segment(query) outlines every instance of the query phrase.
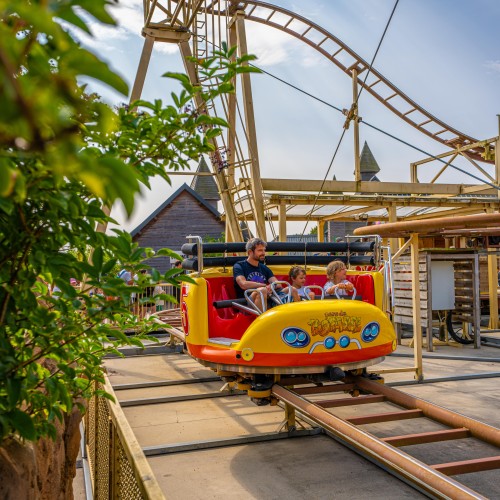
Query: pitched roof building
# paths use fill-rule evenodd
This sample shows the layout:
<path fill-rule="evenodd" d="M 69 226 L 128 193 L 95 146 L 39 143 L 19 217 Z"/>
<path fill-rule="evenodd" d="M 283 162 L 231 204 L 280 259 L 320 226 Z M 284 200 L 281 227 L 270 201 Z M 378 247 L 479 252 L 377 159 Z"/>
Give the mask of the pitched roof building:
<path fill-rule="evenodd" d="M 365 140 L 360 157 L 360 165 L 361 181 L 375 181 L 380 182 L 376 175 L 380 170 L 380 168 L 371 151 L 366 141 Z"/>
<path fill-rule="evenodd" d="M 217 210 L 217 204 L 220 199 L 220 197 L 216 183 L 206 162 L 203 156 L 202 156 L 198 166 L 197 173 L 206 175 L 198 175 L 193 177 L 190 187 Z"/>
<path fill-rule="evenodd" d="M 175 192 L 138 226 L 131 233 L 132 239 L 142 247 L 150 247 L 156 251 L 162 248 L 169 248 L 179 253 L 182 245 L 187 242 L 186 238 L 189 234 L 212 238 L 220 238 L 225 228 L 224 222 L 221 221 L 220 214 L 217 209 L 218 194 L 213 178 L 209 176 L 196 176 L 192 184 L 196 189 L 184 184 Z M 157 257 L 146 262 L 162 273 L 173 267 L 169 257 Z M 204 172 L 208 167 L 203 159 L 204 166 L 200 160 L 197 172 Z M 208 181 L 197 183 L 197 179 L 207 179 Z M 209 197 L 207 200 L 201 193 Z"/>

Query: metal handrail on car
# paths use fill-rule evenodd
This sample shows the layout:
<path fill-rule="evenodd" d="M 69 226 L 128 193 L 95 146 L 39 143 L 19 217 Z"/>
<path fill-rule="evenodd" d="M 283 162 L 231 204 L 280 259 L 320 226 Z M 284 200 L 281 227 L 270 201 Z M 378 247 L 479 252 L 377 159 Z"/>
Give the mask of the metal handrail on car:
<path fill-rule="evenodd" d="M 389 305 L 389 297 L 390 299 L 390 311 L 391 316 L 393 315 L 395 306 L 395 298 L 392 292 L 393 288 L 393 266 L 392 259 L 391 250 L 390 246 L 381 246 L 381 249 L 385 249 L 387 251 L 388 259 L 383 261 L 384 265 L 384 289 L 383 306 L 386 312 Z"/>
<path fill-rule="evenodd" d="M 346 295 L 340 296 L 338 292 L 338 288 L 336 287 L 334 291 L 335 295 L 336 295 L 337 299 L 341 300 L 345 300 L 348 296 Z M 353 285 L 353 288 L 351 300 L 355 300 L 357 293 L 356 289 Z"/>
<path fill-rule="evenodd" d="M 281 305 L 285 303 L 290 303 L 292 300 L 291 285 L 286 281 L 280 281 L 278 280 L 271 283 L 272 297 L 278 305 Z M 279 285 L 283 288 L 284 288 L 288 287 L 287 300 L 287 302 L 283 302 L 282 297 L 281 298 L 276 288 L 277 285 Z"/>
<path fill-rule="evenodd" d="M 325 295 L 324 288 L 318 285 L 305 285 L 304 288 L 304 296 L 306 300 L 312 300 L 310 296 L 309 295 L 309 291 L 313 291 L 311 290 L 312 288 L 319 289 L 321 292 L 321 300 L 323 300 Z"/>
<path fill-rule="evenodd" d="M 251 307 L 245 308 L 253 314 L 258 315 L 263 314 L 267 309 L 267 297 L 265 297 L 262 290 L 264 287 L 253 289 L 248 289 L 244 291 L 244 296 L 248 303 Z M 254 292 L 258 292 L 260 294 L 262 306 L 262 311 L 251 298 L 251 294 Z M 240 304 L 239 307 L 245 307 Z"/>

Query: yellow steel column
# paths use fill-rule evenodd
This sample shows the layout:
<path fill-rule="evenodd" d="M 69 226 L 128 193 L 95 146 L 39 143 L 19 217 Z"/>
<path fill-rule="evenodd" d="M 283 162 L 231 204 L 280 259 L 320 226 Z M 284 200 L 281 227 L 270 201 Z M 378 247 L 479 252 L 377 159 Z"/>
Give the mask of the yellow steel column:
<path fill-rule="evenodd" d="M 498 296 L 497 292 L 498 286 L 498 263 L 497 254 L 492 255 L 488 255 L 488 275 L 489 297 L 490 313 L 489 328 L 494 329 L 498 329 L 499 322 L 498 319 Z M 500 115 L 497 115 L 498 119 L 499 136 L 495 142 L 495 182 L 497 186 L 500 185 Z M 497 190 L 497 195 L 500 199 L 500 190 Z"/>
<path fill-rule="evenodd" d="M 141 96 L 148 67 L 154 43 L 154 38 L 146 35 L 142 52 L 136 76 L 130 98 L 130 102 L 132 102 L 139 99 Z"/>
<path fill-rule="evenodd" d="M 500 184 L 500 115 L 497 115 L 498 121 L 499 136 L 497 138 L 495 142 L 495 182 L 498 187 Z M 500 190 L 497 190 L 497 195 L 500 199 Z"/>
<path fill-rule="evenodd" d="M 352 69 L 353 91 L 353 95 L 354 117 L 353 121 L 354 123 L 353 127 L 354 137 L 354 153 L 355 169 L 354 173 L 356 183 L 361 181 L 360 163 L 359 140 L 359 134 L 358 111 L 358 82 L 357 78 L 358 74 L 356 69 Z"/>
<path fill-rule="evenodd" d="M 229 194 L 229 190 L 225 174 L 212 164 L 212 168 L 215 174 L 220 194 L 226 217 L 228 233 L 232 241 L 242 241 L 243 239 L 233 201 Z M 188 59 L 192 56 L 191 48 L 186 40 L 179 43 L 179 44 L 185 68 L 192 84 L 199 85 L 196 69 L 192 61 Z M 195 103 L 198 109 L 202 112 L 206 112 L 204 103 L 200 96 L 196 96 Z M 218 151 L 217 140 L 214 138 L 209 141 L 214 145 L 215 149 L 214 154 L 220 154 Z"/>
<path fill-rule="evenodd" d="M 414 163 L 411 163 L 410 166 L 410 177 L 411 175 L 410 182 L 413 183 L 418 183 L 418 173 L 417 171 L 418 165 Z"/>
<path fill-rule="evenodd" d="M 236 90 L 228 95 L 228 118 L 227 141 L 227 154 L 228 168 L 227 179 L 228 187 L 230 191 L 229 196 L 234 205 L 234 197 L 233 190 L 235 186 L 235 170 L 236 148 L 236 93 L 237 79 L 235 76 L 231 82 Z M 237 35 L 234 23 L 229 26 L 229 46 L 232 47 L 237 44 Z M 226 242 L 234 241 L 231 236 L 228 226 L 228 220 L 226 217 Z M 236 53 L 233 57 L 233 60 L 236 56 Z"/>
<path fill-rule="evenodd" d="M 420 294 L 419 261 L 418 233 L 413 233 L 410 238 L 411 252 L 412 289 L 413 317 L 413 334 L 414 350 L 415 378 L 418 380 L 423 380 L 422 345 L 421 311 Z"/>
<path fill-rule="evenodd" d="M 254 208 L 255 212 L 254 217 L 256 228 L 256 235 L 266 240 L 266 230 L 264 212 L 264 205 L 258 151 L 257 140 L 250 73 L 242 73 L 241 78 L 245 117 L 245 124 L 246 128 L 250 161 L 252 198 L 254 202 Z M 239 52 L 240 56 L 248 54 L 244 18 L 244 12 L 239 11 L 235 15 L 235 20 Z"/>
<path fill-rule="evenodd" d="M 392 205 L 387 208 L 388 212 L 389 223 L 396 222 L 397 222 L 397 207 Z M 396 253 L 399 249 L 400 247 L 398 238 L 389 238 L 389 242 L 392 254 Z"/>
<path fill-rule="evenodd" d="M 488 283 L 489 305 L 490 310 L 489 327 L 491 329 L 498 329 L 499 324 L 498 297 L 498 266 L 497 253 L 488 253 L 487 261 L 488 275 Z M 478 275 L 477 279 L 479 279 Z"/>
<path fill-rule="evenodd" d="M 286 216 L 286 205 L 284 201 L 281 201 L 279 205 L 279 241 L 282 242 L 286 242 L 287 240 Z"/>
<path fill-rule="evenodd" d="M 324 231 L 325 221 L 323 220 L 319 220 L 318 223 L 318 242 L 324 242 Z"/>

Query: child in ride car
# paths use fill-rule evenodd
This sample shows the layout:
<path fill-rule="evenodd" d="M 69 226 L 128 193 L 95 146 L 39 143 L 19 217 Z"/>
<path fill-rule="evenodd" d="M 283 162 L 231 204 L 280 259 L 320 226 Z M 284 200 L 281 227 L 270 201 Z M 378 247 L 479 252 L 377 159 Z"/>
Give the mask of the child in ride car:
<path fill-rule="evenodd" d="M 305 287 L 306 277 L 306 272 L 304 268 L 299 266 L 292 266 L 289 272 L 289 278 L 292 287 L 296 289 L 298 294 L 299 300 L 306 299 L 306 291 Z M 308 293 L 310 299 L 314 300 L 315 296 L 314 292 L 310 291 Z M 283 292 L 288 292 L 288 290 L 284 288 Z"/>
<path fill-rule="evenodd" d="M 349 292 L 353 292 L 354 288 L 353 284 L 346 279 L 347 269 L 346 265 L 341 260 L 334 260 L 327 265 L 326 272 L 328 280 L 323 287 L 325 293 L 325 297 L 329 297 L 337 295 L 342 296 L 347 296 Z"/>

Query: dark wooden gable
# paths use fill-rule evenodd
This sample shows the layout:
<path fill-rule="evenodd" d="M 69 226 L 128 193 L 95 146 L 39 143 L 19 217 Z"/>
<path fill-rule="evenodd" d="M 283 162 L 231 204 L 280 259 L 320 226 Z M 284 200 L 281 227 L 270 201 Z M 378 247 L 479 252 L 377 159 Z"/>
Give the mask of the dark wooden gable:
<path fill-rule="evenodd" d="M 191 234 L 206 237 L 219 238 L 226 227 L 220 219 L 219 212 L 185 183 L 146 220 L 130 233 L 134 241 L 142 247 L 150 247 L 156 250 L 163 248 L 169 248 L 180 253 L 181 245 L 187 242 L 186 236 Z M 161 257 L 146 262 L 162 273 L 171 268 L 170 259 Z"/>

